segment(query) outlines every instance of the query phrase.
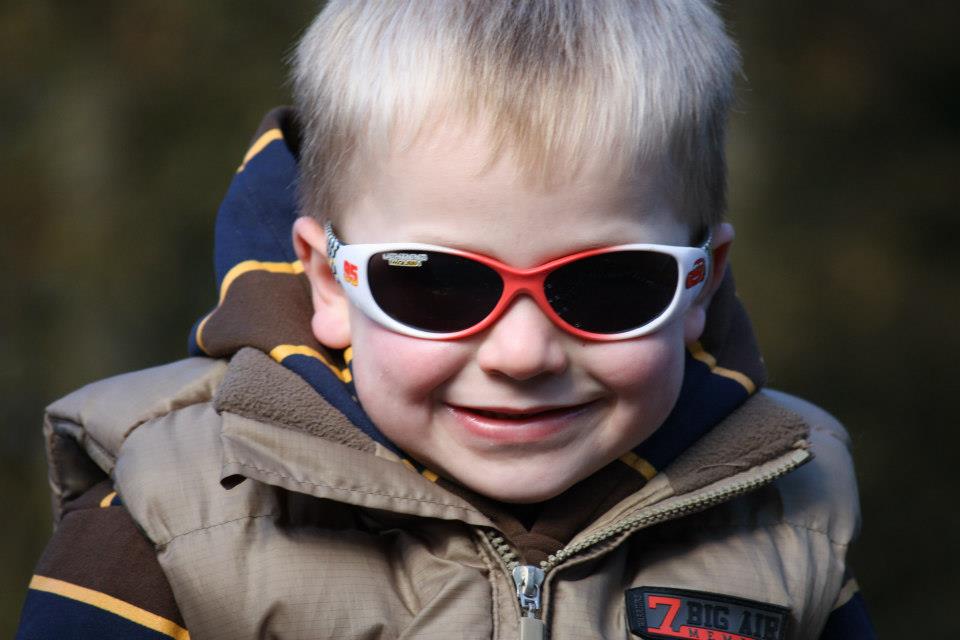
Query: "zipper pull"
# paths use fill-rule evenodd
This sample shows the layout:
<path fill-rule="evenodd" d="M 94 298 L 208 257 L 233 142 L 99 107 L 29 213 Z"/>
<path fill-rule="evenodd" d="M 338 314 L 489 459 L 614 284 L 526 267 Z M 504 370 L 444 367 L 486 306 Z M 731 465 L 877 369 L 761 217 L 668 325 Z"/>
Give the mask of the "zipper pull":
<path fill-rule="evenodd" d="M 536 616 L 541 608 L 541 588 L 545 575 L 542 569 L 529 565 L 521 565 L 514 568 L 512 573 L 516 588 L 517 597 L 521 608 L 520 631 L 520 640 L 544 640 L 546 636 L 546 628 L 544 622 Z"/>

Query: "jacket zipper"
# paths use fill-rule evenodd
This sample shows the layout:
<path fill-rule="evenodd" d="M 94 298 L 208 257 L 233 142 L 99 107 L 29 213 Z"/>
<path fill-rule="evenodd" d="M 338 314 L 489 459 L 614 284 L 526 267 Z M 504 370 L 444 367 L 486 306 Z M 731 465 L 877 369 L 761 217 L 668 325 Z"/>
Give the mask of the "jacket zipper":
<path fill-rule="evenodd" d="M 546 637 L 546 627 L 540 616 L 542 608 L 542 586 L 547 574 L 567 559 L 616 536 L 644 528 L 672 519 L 697 512 L 754 490 L 771 482 L 798 467 L 810 457 L 809 451 L 799 450 L 794 452 L 781 464 L 754 477 L 659 509 L 655 508 L 644 514 L 627 518 L 602 528 L 576 544 L 568 545 L 540 563 L 540 567 L 519 564 L 516 553 L 496 531 L 487 531 L 487 536 L 514 579 L 521 612 L 520 627 L 522 640 L 542 639 Z"/>
<path fill-rule="evenodd" d="M 545 576 L 543 569 L 529 565 L 516 565 L 511 572 L 516 586 L 516 593 L 521 608 L 520 635 L 520 640 L 543 640 L 546 636 L 545 624 L 539 616 L 541 608 L 541 589 Z"/>

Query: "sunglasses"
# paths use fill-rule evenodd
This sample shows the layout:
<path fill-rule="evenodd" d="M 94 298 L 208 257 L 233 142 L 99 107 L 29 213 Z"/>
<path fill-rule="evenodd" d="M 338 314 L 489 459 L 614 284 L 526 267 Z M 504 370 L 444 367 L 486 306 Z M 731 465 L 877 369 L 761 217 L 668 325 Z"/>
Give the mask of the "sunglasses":
<path fill-rule="evenodd" d="M 586 250 L 552 260 L 534 268 L 517 269 L 487 256 L 440 246 L 416 243 L 344 244 L 337 238 L 329 221 L 325 227 L 331 270 L 351 302 L 372 320 L 398 333 L 419 338 L 446 340 L 465 338 L 485 330 L 501 316 L 519 294 L 529 295 L 552 322 L 577 338 L 600 341 L 622 340 L 650 334 L 687 309 L 704 286 L 710 269 L 710 235 L 699 248 L 653 244 L 627 244 Z"/>

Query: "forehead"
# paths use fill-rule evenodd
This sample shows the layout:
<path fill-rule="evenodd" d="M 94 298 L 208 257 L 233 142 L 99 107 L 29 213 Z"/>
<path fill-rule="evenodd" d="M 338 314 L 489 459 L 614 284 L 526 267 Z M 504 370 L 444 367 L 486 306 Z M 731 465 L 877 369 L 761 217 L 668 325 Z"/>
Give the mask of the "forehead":
<path fill-rule="evenodd" d="M 482 252 L 519 266 L 536 264 L 550 258 L 589 247 L 638 242 L 685 244 L 689 235 L 676 210 L 665 168 L 658 163 L 645 163 L 626 178 L 604 166 L 602 157 L 584 158 L 580 166 L 538 177 L 530 173 L 509 149 L 499 152 L 481 130 L 449 125 L 440 126 L 368 164 L 368 170 L 359 179 L 355 196 L 345 209 L 338 225 L 347 242 L 427 242 Z"/>

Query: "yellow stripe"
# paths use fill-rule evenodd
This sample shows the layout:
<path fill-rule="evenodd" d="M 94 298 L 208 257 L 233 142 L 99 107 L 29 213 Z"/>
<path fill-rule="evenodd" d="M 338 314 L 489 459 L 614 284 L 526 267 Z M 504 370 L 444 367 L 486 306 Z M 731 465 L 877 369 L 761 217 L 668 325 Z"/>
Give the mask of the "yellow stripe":
<path fill-rule="evenodd" d="M 715 357 L 705 351 L 699 342 L 695 342 L 688 346 L 690 353 L 695 359 L 704 363 L 709 367 L 712 373 L 735 381 L 745 388 L 750 395 L 756 391 L 756 386 L 750 378 L 741 372 L 718 366 Z"/>
<path fill-rule="evenodd" d="M 207 322 L 212 316 L 216 310 L 214 310 L 204 317 L 198 326 L 196 333 L 196 341 L 198 346 L 202 351 L 208 355 L 210 355 L 210 353 L 207 349 L 203 343 L 202 334 L 204 329 Z"/>
<path fill-rule="evenodd" d="M 343 382 L 348 383 L 352 381 L 352 375 L 349 368 L 340 369 L 331 363 L 318 351 L 306 345 L 287 345 L 280 345 L 272 349 L 269 354 L 276 362 L 280 363 L 286 358 L 292 355 L 303 355 L 315 358 L 325 365 Z"/>
<path fill-rule="evenodd" d="M 621 461 L 637 471 L 648 481 L 652 479 L 657 474 L 657 470 L 645 459 L 638 456 L 632 452 L 628 452 L 619 458 Z"/>
<path fill-rule="evenodd" d="M 111 596 L 67 582 L 42 576 L 34 575 L 29 585 L 31 589 L 55 594 L 96 607 L 177 640 L 189 640 L 190 636 L 187 630 L 167 619 Z"/>
<path fill-rule="evenodd" d="M 424 469 L 420 474 L 425 478 L 432 482 L 436 482 L 439 478 L 437 474 L 433 472 L 428 469 Z M 417 472 L 416 466 L 408 459 L 403 458 L 399 460 L 404 466 L 412 471 Z"/>
<path fill-rule="evenodd" d="M 243 159 L 242 164 L 237 168 L 237 173 L 243 171 L 247 163 L 254 157 L 264 149 L 267 145 L 276 140 L 282 140 L 283 136 L 280 128 L 275 128 L 267 131 L 258 138 L 249 149 Z"/>
<path fill-rule="evenodd" d="M 240 276 L 250 271 L 264 271 L 274 273 L 285 273 L 297 275 L 304 272 L 303 265 L 299 260 L 290 263 L 284 262 L 264 262 L 253 260 L 248 260 L 239 263 L 230 269 L 225 276 L 221 285 L 218 305 L 222 304 L 232 283 Z M 208 321 L 216 311 L 216 309 L 204 317 L 198 326 L 196 333 L 196 341 L 199 348 L 205 353 L 210 354 L 203 341 L 203 331 Z"/>
<path fill-rule="evenodd" d="M 109 507 L 112 501 L 117 494 L 117 491 L 113 491 L 108 494 L 100 501 L 99 505 L 101 508 L 105 508 Z"/>
<path fill-rule="evenodd" d="M 273 273 L 302 274 L 304 270 L 302 263 L 298 260 L 293 262 L 264 262 L 253 260 L 248 260 L 239 263 L 230 269 L 225 276 L 221 284 L 219 301 L 222 305 L 229 288 L 237 278 L 245 273 L 253 271 L 264 271 Z"/>

